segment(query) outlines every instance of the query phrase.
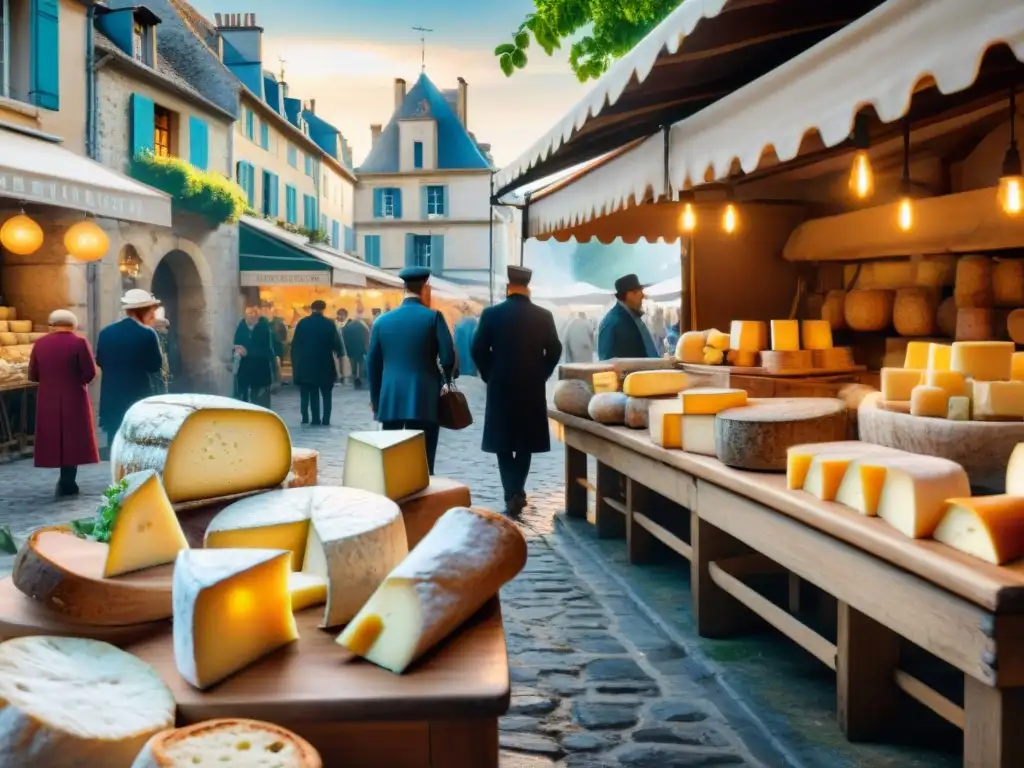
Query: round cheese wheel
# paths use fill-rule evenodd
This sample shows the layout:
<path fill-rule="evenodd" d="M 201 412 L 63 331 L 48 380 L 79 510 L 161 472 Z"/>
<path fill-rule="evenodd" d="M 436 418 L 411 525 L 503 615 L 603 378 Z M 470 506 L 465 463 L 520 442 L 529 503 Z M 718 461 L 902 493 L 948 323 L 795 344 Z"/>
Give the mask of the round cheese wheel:
<path fill-rule="evenodd" d="M 957 307 L 954 297 L 950 296 L 941 302 L 936 312 L 936 323 L 941 334 L 948 337 L 955 337 L 957 318 Z"/>
<path fill-rule="evenodd" d="M 589 418 L 588 407 L 590 400 L 594 395 L 591 385 L 584 381 L 576 379 L 567 379 L 561 381 L 556 385 L 553 396 L 553 402 L 556 409 L 572 415 Z"/>
<path fill-rule="evenodd" d="M 845 320 L 850 329 L 858 331 L 883 331 L 891 325 L 894 299 L 892 291 L 877 289 L 871 290 L 853 290 L 846 295 L 844 309 Z"/>
<path fill-rule="evenodd" d="M 828 321 L 833 331 L 846 329 L 845 308 L 846 292 L 841 290 L 829 290 L 826 296 L 821 311 L 821 319 Z"/>
<path fill-rule="evenodd" d="M 156 671 L 145 662 L 106 643 L 80 638 L 37 636 L 17 638 L 0 644 L 0 764 L 6 768 L 38 768 L 42 766 L 129 766 L 152 735 L 175 725 L 175 699 Z"/>
<path fill-rule="evenodd" d="M 992 272 L 993 299 L 996 306 L 1009 307 L 1019 307 L 1024 306 L 1024 260 L 1018 259 L 1010 259 L 1006 260 L 997 260 Z"/>
<path fill-rule="evenodd" d="M 958 308 L 955 335 L 956 341 L 984 341 L 993 339 L 993 313 L 991 309 L 973 307 L 975 308 Z"/>
<path fill-rule="evenodd" d="M 599 423 L 611 425 L 624 425 L 627 396 L 620 392 L 596 394 L 591 398 L 588 407 L 589 416 Z"/>
<path fill-rule="evenodd" d="M 322 761 L 316 749 L 301 737 L 277 725 L 247 719 L 216 719 L 158 733 L 146 744 L 131 768 L 177 768 L 181 766 L 261 766 L 279 768 L 322 768 Z"/>
<path fill-rule="evenodd" d="M 1018 309 L 1010 312 L 1007 318 L 1007 330 L 1009 338 L 1017 344 L 1024 344 L 1024 309 Z"/>
<path fill-rule="evenodd" d="M 938 305 L 938 294 L 934 289 L 918 287 L 897 289 L 893 311 L 893 324 L 898 334 L 902 336 L 930 336 L 935 332 L 936 316 Z"/>
<path fill-rule="evenodd" d="M 625 426 L 635 429 L 649 429 L 649 424 L 648 416 L 651 402 L 661 400 L 671 400 L 676 399 L 674 395 L 669 397 L 651 398 L 628 398 L 625 411 Z"/>
<path fill-rule="evenodd" d="M 33 330 L 33 324 L 31 320 L 16 320 L 10 319 L 8 322 L 9 331 L 16 333 L 31 333 Z"/>
<path fill-rule="evenodd" d="M 0 345 L 5 346 L 13 346 L 18 344 L 17 334 L 10 332 L 0 332 Z"/>
<path fill-rule="evenodd" d="M 958 308 L 979 308 L 991 307 L 993 302 L 992 289 L 992 263 L 990 259 L 983 256 L 974 255 L 961 257 L 957 263 L 954 291 L 955 302 Z"/>

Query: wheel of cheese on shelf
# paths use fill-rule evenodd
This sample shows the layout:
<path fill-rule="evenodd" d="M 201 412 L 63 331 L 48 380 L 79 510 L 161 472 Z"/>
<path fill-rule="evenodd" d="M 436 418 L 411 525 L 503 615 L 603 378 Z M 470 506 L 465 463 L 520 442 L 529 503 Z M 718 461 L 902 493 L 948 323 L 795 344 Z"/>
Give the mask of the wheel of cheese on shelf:
<path fill-rule="evenodd" d="M 589 418 L 588 408 L 590 400 L 594 395 L 591 385 L 584 381 L 576 379 L 567 379 L 559 382 L 554 389 L 553 402 L 556 409 L 565 413 L 585 418 Z"/>
<path fill-rule="evenodd" d="M 111 577 L 173 563 L 179 551 L 189 547 L 185 535 L 163 488 L 159 475 L 153 469 L 127 475 L 117 487 L 124 486 L 108 503 L 116 506 L 114 522 L 108 544 L 108 551 L 103 576 Z"/>
<path fill-rule="evenodd" d="M 982 308 L 960 308 L 957 312 L 956 325 L 954 337 L 957 341 L 983 341 L 992 339 L 994 335 L 994 318 L 992 309 Z"/>
<path fill-rule="evenodd" d="M 894 297 L 892 291 L 879 289 L 861 290 L 848 291 L 845 300 L 844 309 L 846 322 L 849 328 L 856 331 L 883 331 L 891 325 L 892 320 Z"/>
<path fill-rule="evenodd" d="M 33 333 L 33 324 L 31 320 L 22 320 L 8 319 L 8 327 L 9 331 L 17 334 L 28 333 Z"/>
<path fill-rule="evenodd" d="M 220 512 L 209 524 L 204 542 L 206 548 L 255 548 L 288 550 L 292 569 L 318 578 L 325 586 L 326 605 L 323 627 L 339 626 L 350 620 L 391 570 L 405 557 L 409 550 L 403 518 L 399 505 L 381 495 L 359 489 L 328 485 L 272 491 L 235 502 Z"/>
<path fill-rule="evenodd" d="M 1007 321 L 1007 333 L 1010 340 L 1017 344 L 1024 344 L 1024 309 L 1015 309 L 1008 314 Z"/>
<path fill-rule="evenodd" d="M 291 465 L 291 440 L 283 422 L 273 411 L 230 398 L 208 395 L 181 394 L 149 397 L 134 404 L 126 414 L 111 446 L 111 464 L 114 483 L 131 472 L 152 469 L 161 474 L 164 487 L 172 503 L 208 499 L 279 486 L 288 475 Z"/>
<path fill-rule="evenodd" d="M 498 593 L 499 589 L 521 571 L 527 560 L 527 544 L 517 525 L 506 517 L 479 508 L 454 508 L 441 517 L 434 527 L 401 564 L 391 572 L 380 587 L 339 636 L 337 642 L 355 654 L 396 673 L 402 673 L 419 658 L 446 638 Z"/>
<path fill-rule="evenodd" d="M 935 316 L 939 302 L 938 292 L 934 288 L 915 287 L 897 289 L 893 310 L 893 325 L 899 335 L 903 336 L 929 336 L 935 332 Z"/>
<path fill-rule="evenodd" d="M 137 658 L 106 643 L 82 638 L 40 636 L 16 638 L 0 644 L 0 764 L 6 768 L 76 768 L 80 766 L 129 766 L 152 735 L 174 726 L 176 705 L 172 693 L 153 668 Z"/>
<path fill-rule="evenodd" d="M 8 321 L 16 317 L 15 309 L 10 307 L 6 307 L 0 306 L 0 321 Z"/>
<path fill-rule="evenodd" d="M 241 768 L 322 768 L 322 761 L 316 749 L 305 740 L 288 730 L 270 723 L 244 719 L 218 719 L 200 722 L 180 728 L 163 731 L 152 737 L 137 757 L 131 768 L 197 768 L 221 766 Z"/>
<path fill-rule="evenodd" d="M 674 370 L 657 370 L 653 371 L 641 371 L 630 373 L 623 381 L 623 393 L 631 397 L 655 397 L 675 395 L 692 385 L 692 379 L 686 372 Z"/>
<path fill-rule="evenodd" d="M 715 423 L 716 435 L 716 456 L 726 465 L 742 469 L 757 470 L 786 471 L 787 466 L 787 449 L 795 445 L 843 440 L 847 437 L 848 419 L 845 404 L 836 398 L 771 398 L 750 400 L 747 406 L 725 410 L 717 414 Z"/>
<path fill-rule="evenodd" d="M 471 505 L 471 495 L 469 487 L 462 483 L 448 478 L 432 476 L 427 488 L 398 501 L 398 505 L 402 512 L 408 545 L 410 552 L 429 531 L 440 517 L 450 509 L 457 507 L 467 507 Z"/>
<path fill-rule="evenodd" d="M 175 563 L 173 597 L 174 601 L 173 646 L 177 671 L 189 683 L 199 689 L 209 688 L 280 647 L 298 639 L 289 588 L 290 559 L 288 551 L 260 549 L 198 549 L 181 551 Z"/>
<path fill-rule="evenodd" d="M 292 478 L 288 487 L 308 487 L 317 485 L 318 473 L 318 452 L 312 449 L 293 447 L 292 454 L 290 475 Z"/>
<path fill-rule="evenodd" d="M 620 392 L 606 392 L 593 395 L 588 405 L 588 415 L 596 422 L 608 425 L 624 425 L 627 396 Z"/>
<path fill-rule="evenodd" d="M 352 432 L 348 436 L 344 465 L 343 486 L 362 489 L 396 500 L 426 488 L 430 484 L 425 435 L 421 430 L 380 430 L 382 431 Z"/>
<path fill-rule="evenodd" d="M 18 345 L 17 334 L 12 332 L 0 332 L 0 345 L 7 347 Z"/>
<path fill-rule="evenodd" d="M 963 498 L 952 498 L 947 501 L 943 516 L 933 536 L 936 540 L 978 559 L 997 565 L 1002 565 L 1024 556 L 1024 497 L 1007 495 L 994 495 Z"/>
<path fill-rule="evenodd" d="M 955 335 L 958 311 L 954 297 L 950 296 L 941 302 L 936 312 L 936 325 L 941 335 L 947 337 L 954 337 Z"/>
<path fill-rule="evenodd" d="M 830 290 L 826 295 L 821 311 L 821 319 L 828 322 L 833 331 L 844 330 L 847 328 L 845 317 L 845 306 L 846 292 L 841 290 Z"/>
<path fill-rule="evenodd" d="M 954 290 L 954 298 L 957 308 L 988 308 L 993 305 L 992 284 L 992 260 L 986 257 L 974 255 L 961 257 L 957 263 Z"/>
<path fill-rule="evenodd" d="M 992 271 L 993 298 L 996 306 L 1005 307 L 1024 307 L 1024 260 L 1018 259 L 997 259 Z"/>

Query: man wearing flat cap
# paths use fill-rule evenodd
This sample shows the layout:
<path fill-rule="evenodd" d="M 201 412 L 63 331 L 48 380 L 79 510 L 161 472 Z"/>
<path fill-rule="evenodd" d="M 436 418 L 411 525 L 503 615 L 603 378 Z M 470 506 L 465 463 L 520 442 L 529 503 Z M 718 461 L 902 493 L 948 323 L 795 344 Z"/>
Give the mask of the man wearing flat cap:
<path fill-rule="evenodd" d="M 628 274 L 615 281 L 615 289 L 617 302 L 601 321 L 598 332 L 598 359 L 605 360 L 616 358 L 656 358 L 660 356 L 649 331 L 642 320 L 643 313 L 642 304 L 645 297 L 643 289 L 636 274 Z"/>
<path fill-rule="evenodd" d="M 370 391 L 371 408 L 384 430 L 416 429 L 425 431 L 429 470 L 433 474 L 439 433 L 438 402 L 443 385 L 451 381 L 456 361 L 452 337 L 442 314 L 430 307 L 430 269 L 422 267 L 407 267 L 397 274 L 405 282 L 406 297 L 397 308 L 378 317 L 373 323 L 366 365 Z"/>
<path fill-rule="evenodd" d="M 472 344 L 471 354 L 482 379 L 487 384 L 487 394 L 482 451 L 496 454 L 507 512 L 517 516 L 526 505 L 525 483 L 529 472 L 532 454 L 550 451 L 550 436 L 547 415 L 546 382 L 557 366 L 563 350 L 551 312 L 533 304 L 529 297 L 531 270 L 511 265 L 508 269 L 508 295 L 505 301 L 483 310 Z"/>

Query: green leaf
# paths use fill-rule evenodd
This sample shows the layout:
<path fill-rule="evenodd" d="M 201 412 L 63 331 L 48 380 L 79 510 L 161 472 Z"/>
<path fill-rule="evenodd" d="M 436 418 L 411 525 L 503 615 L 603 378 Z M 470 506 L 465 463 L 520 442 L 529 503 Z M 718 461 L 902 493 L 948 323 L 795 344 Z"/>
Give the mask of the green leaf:
<path fill-rule="evenodd" d="M 510 54 L 514 51 L 516 46 L 510 43 L 506 43 L 500 45 L 496 47 L 494 53 L 497 57 L 505 54 Z"/>
<path fill-rule="evenodd" d="M 92 536 L 96 521 L 94 517 L 70 521 L 69 527 L 74 534 L 81 538 L 89 538 Z"/>
<path fill-rule="evenodd" d="M 508 77 L 512 75 L 515 69 L 515 67 L 512 61 L 512 54 L 502 54 L 499 59 L 499 65 L 503 73 Z"/>
<path fill-rule="evenodd" d="M 104 500 L 97 513 L 92 530 L 88 536 L 94 540 L 103 543 L 109 543 L 125 492 L 128 486 L 128 478 L 124 478 L 117 483 L 110 486 L 104 493 Z"/>
<path fill-rule="evenodd" d="M 11 555 L 17 554 L 18 549 L 11 530 L 9 526 L 3 525 L 0 528 L 0 553 Z"/>
<path fill-rule="evenodd" d="M 521 50 L 525 50 L 529 47 L 530 39 L 530 34 L 526 31 L 520 31 L 515 35 L 514 40 L 515 47 Z"/>
<path fill-rule="evenodd" d="M 516 49 L 510 56 L 512 64 L 515 68 L 522 69 L 527 63 L 527 54 L 521 49 Z"/>

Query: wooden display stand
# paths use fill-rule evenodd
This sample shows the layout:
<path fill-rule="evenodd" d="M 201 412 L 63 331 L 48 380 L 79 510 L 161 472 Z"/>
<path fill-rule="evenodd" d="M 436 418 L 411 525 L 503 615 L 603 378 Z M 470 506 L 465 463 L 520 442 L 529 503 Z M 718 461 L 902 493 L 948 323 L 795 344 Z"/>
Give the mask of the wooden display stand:
<path fill-rule="evenodd" d="M 870 375 L 864 366 L 854 366 L 850 368 L 833 370 L 817 369 L 770 372 L 762 368 L 752 368 L 722 365 L 718 366 L 682 363 L 678 366 L 685 372 L 705 377 L 709 382 L 706 386 L 745 389 L 750 397 L 760 398 L 779 397 L 835 397 L 841 388 L 850 384 L 860 383 L 869 384 L 877 383 L 877 376 Z"/>
<path fill-rule="evenodd" d="M 753 615 L 759 616 L 836 671 L 839 724 L 852 741 L 876 739 L 899 718 L 897 691 L 903 691 L 964 731 L 964 764 L 969 768 L 1015 768 L 1024 764 L 1024 744 L 1013 731 L 1024 712 L 1024 562 L 998 568 L 929 540 L 909 540 L 882 521 L 786 488 L 785 476 L 729 469 L 715 459 L 654 446 L 646 432 L 607 426 L 552 410 L 548 414 L 566 449 L 566 514 L 586 516 L 586 456 L 598 460 L 596 523 L 599 535 L 625 533 L 631 562 L 643 562 L 651 536 L 690 560 L 694 613 L 699 634 L 712 638 L 734 634 L 748 626 Z M 835 644 L 744 583 L 745 576 L 775 570 L 786 570 L 792 578 L 807 581 L 838 600 Z M 899 647 L 906 639 L 964 673 L 964 707 L 958 705 L 899 668 Z M 689 510 L 689 542 L 646 517 L 646 502 L 652 491 Z M 625 476 L 626 496 L 603 498 L 609 476 Z"/>

